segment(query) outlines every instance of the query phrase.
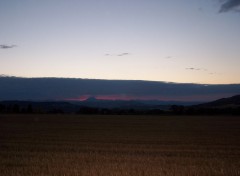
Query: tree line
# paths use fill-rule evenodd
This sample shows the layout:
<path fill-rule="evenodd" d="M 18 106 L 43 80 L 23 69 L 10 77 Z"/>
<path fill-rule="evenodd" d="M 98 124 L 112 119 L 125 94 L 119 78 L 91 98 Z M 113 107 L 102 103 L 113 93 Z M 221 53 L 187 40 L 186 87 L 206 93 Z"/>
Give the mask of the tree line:
<path fill-rule="evenodd" d="M 153 109 L 149 109 L 119 108 L 102 108 L 83 106 L 73 109 L 75 110 L 68 111 L 62 107 L 58 107 L 47 109 L 46 109 L 39 107 L 35 107 L 30 103 L 26 106 L 22 106 L 16 103 L 15 104 L 11 104 L 7 105 L 3 104 L 0 104 L 0 113 L 9 114 L 65 114 L 69 113 L 76 114 L 86 114 L 91 115 L 95 114 L 102 115 L 222 115 L 227 114 L 236 115 L 240 115 L 240 106 L 236 107 L 216 108 L 199 107 L 193 106 L 189 106 L 173 105 L 168 109 L 170 110 Z"/>

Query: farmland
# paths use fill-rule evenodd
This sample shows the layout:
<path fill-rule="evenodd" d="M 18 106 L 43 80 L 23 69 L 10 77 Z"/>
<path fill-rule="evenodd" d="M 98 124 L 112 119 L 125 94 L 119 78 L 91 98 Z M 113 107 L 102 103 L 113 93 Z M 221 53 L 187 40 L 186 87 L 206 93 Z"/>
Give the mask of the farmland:
<path fill-rule="evenodd" d="M 56 176 L 152 176 L 164 175 L 169 176 L 220 175 L 240 175 L 240 117 L 234 116 L 132 116 L 123 115 L 121 116 L 113 115 L 35 115 L 37 114 L 19 115 L 9 114 L 7 115 L 0 115 L 0 170 L 1 176 L 43 176 L 47 175 Z"/>

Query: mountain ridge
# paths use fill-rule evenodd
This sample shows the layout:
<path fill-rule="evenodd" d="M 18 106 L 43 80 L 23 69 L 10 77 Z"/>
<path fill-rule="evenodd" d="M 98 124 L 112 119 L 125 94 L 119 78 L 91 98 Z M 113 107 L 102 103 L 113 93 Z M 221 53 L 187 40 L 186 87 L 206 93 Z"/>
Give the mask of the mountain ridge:
<path fill-rule="evenodd" d="M 208 107 L 212 108 L 215 107 L 213 108 L 229 107 L 233 107 L 240 106 L 240 95 L 234 95 L 236 96 L 232 96 L 227 98 L 222 98 L 215 101 L 210 102 L 197 105 L 195 106 L 200 107 Z"/>

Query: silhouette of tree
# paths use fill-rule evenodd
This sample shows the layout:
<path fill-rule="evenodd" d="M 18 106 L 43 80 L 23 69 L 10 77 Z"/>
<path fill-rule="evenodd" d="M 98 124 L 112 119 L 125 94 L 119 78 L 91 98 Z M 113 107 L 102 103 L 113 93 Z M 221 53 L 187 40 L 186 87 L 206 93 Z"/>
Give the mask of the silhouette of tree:
<path fill-rule="evenodd" d="M 1 104 L 0 105 L 0 113 L 4 113 L 6 110 L 6 106 Z"/>
<path fill-rule="evenodd" d="M 27 113 L 33 113 L 33 109 L 31 104 L 29 104 L 27 108 Z"/>
<path fill-rule="evenodd" d="M 175 115 L 180 115 L 184 114 L 185 107 L 183 106 L 176 105 L 172 105 L 170 109 L 172 113 L 177 114 Z"/>
<path fill-rule="evenodd" d="M 18 104 L 14 104 L 13 107 L 12 112 L 15 113 L 20 113 L 20 108 Z"/>

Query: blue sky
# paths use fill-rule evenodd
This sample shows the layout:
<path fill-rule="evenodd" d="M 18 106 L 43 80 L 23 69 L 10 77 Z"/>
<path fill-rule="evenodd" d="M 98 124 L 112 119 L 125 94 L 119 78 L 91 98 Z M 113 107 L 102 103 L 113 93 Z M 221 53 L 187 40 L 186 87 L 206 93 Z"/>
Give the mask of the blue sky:
<path fill-rule="evenodd" d="M 60 77 L 83 78 L 133 80 L 146 80 L 189 83 L 218 84 L 240 83 L 240 34 L 239 36 L 240 26 L 239 0 L 228 0 L 224 1 L 212 0 L 184 0 L 180 1 L 174 0 L 167 1 L 155 0 L 123 0 L 119 1 L 109 0 L 26 0 L 0 0 L 0 63 L 0 74 L 28 77 Z"/>

